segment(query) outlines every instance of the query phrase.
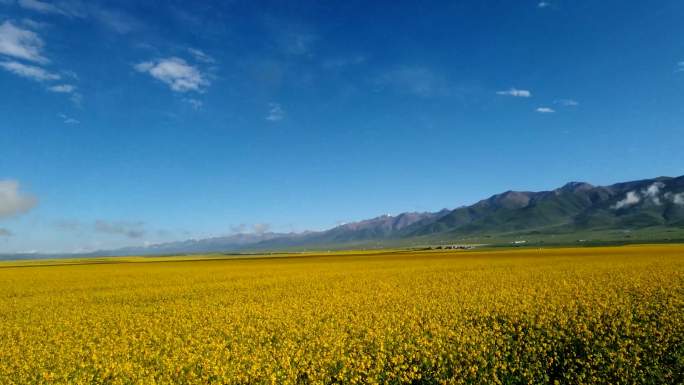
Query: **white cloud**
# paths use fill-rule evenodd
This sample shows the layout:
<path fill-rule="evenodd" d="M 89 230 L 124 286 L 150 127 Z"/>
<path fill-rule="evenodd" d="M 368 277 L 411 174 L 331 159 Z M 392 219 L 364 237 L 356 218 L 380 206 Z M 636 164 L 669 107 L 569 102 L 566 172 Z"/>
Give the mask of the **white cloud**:
<path fill-rule="evenodd" d="M 184 101 L 190 105 L 196 111 L 201 109 L 203 105 L 203 102 L 200 100 L 192 98 L 187 98 L 182 100 Z"/>
<path fill-rule="evenodd" d="M 32 19 L 26 18 L 25 18 L 21 20 L 21 23 L 25 26 L 32 29 L 37 30 L 45 28 L 48 24 L 44 22 L 39 22 Z"/>
<path fill-rule="evenodd" d="M 68 125 L 76 124 L 80 124 L 80 121 L 74 118 L 68 116 L 65 114 L 61 113 L 57 115 L 57 116 L 62 119 L 65 124 L 70 124 Z"/>
<path fill-rule="evenodd" d="M 673 202 L 678 205 L 684 205 L 684 193 L 673 194 Z"/>
<path fill-rule="evenodd" d="M 676 67 L 675 72 L 684 72 L 684 61 L 679 61 L 681 62 L 678 62 Z"/>
<path fill-rule="evenodd" d="M 271 229 L 271 225 L 267 223 L 257 223 L 252 226 L 253 232 L 257 234 L 263 234 L 267 232 Z"/>
<path fill-rule="evenodd" d="M 273 121 L 273 122 L 282 120 L 284 118 L 285 112 L 281 105 L 278 103 L 269 103 L 269 110 L 267 116 L 264 118 L 269 121 Z"/>
<path fill-rule="evenodd" d="M 64 9 L 52 3 L 45 2 L 36 0 L 18 0 L 18 4 L 23 8 L 35 11 L 40 13 L 53 14 L 58 14 L 66 16 L 73 16 L 67 9 Z"/>
<path fill-rule="evenodd" d="M 367 60 L 366 56 L 362 55 L 352 55 L 354 56 L 332 58 L 323 61 L 322 64 L 323 68 L 328 69 L 340 69 L 354 66 L 362 64 L 366 62 Z"/>
<path fill-rule="evenodd" d="M 574 107 L 579 105 L 579 102 L 575 101 L 577 100 L 569 99 L 559 99 L 554 102 L 555 104 L 559 104 L 563 106 L 570 107 Z"/>
<path fill-rule="evenodd" d="M 655 182 L 649 186 L 645 189 L 642 190 L 642 195 L 643 193 L 645 199 L 650 199 L 654 204 L 659 205 L 662 203 L 659 196 L 661 188 L 665 186 L 662 182 Z"/>
<path fill-rule="evenodd" d="M 674 194 L 670 192 L 668 192 L 664 194 L 664 198 L 673 202 L 674 204 L 679 205 L 684 205 L 684 192 Z"/>
<path fill-rule="evenodd" d="M 555 113 L 555 110 L 551 108 L 547 107 L 539 107 L 535 109 L 536 112 L 544 114 Z"/>
<path fill-rule="evenodd" d="M 0 63 L 0 67 L 10 72 L 22 77 L 28 78 L 32 80 L 40 82 L 47 81 L 56 80 L 60 79 L 60 75 L 47 71 L 40 67 L 29 65 L 23 64 L 19 62 L 13 61 L 5 61 Z"/>
<path fill-rule="evenodd" d="M 50 62 L 41 52 L 44 45 L 43 41 L 35 32 L 17 26 L 10 21 L 6 21 L 0 25 L 0 56 L 2 55 L 43 65 Z M 0 67 L 5 70 L 19 76 L 40 82 L 47 82 L 61 79 L 62 75 L 46 69 L 41 66 L 33 64 L 26 64 L 16 60 L 6 60 L 0 62 Z M 74 92 L 76 88 L 72 85 L 62 84 L 48 87 L 47 89 L 52 92 L 71 94 L 71 99 L 75 104 L 80 105 L 81 95 Z M 24 19 L 23 24 L 37 26 L 38 24 L 28 19 Z M 50 4 L 39 2 L 29 2 L 27 4 L 37 6 Z M 72 76 L 70 71 L 61 71 L 68 76 Z"/>
<path fill-rule="evenodd" d="M 188 48 L 188 52 L 193 55 L 193 56 L 197 61 L 209 64 L 214 63 L 215 63 L 215 59 L 201 50 L 192 48 Z"/>
<path fill-rule="evenodd" d="M 94 223 L 93 228 L 95 232 L 114 235 L 121 235 L 130 238 L 142 238 L 146 233 L 143 222 L 112 222 L 101 220 L 99 220 Z"/>
<path fill-rule="evenodd" d="M 317 40 L 317 36 L 308 33 L 291 31 L 278 33 L 277 42 L 283 52 L 292 55 L 309 55 L 314 44 Z"/>
<path fill-rule="evenodd" d="M 191 91 L 202 92 L 210 83 L 198 68 L 189 64 L 184 59 L 174 57 L 167 58 L 144 62 L 138 64 L 133 67 L 138 71 L 146 73 L 168 85 L 173 91 L 180 92 L 186 92 Z"/>
<path fill-rule="evenodd" d="M 61 1 L 19 0 L 18 3 L 22 8 L 45 14 L 54 14 L 64 16 L 71 18 L 89 18 L 117 33 L 122 34 L 128 33 L 140 27 L 141 23 L 136 19 L 125 13 L 119 11 L 103 8 L 101 4 L 97 4 L 94 2 L 85 2 L 69 0 Z"/>
<path fill-rule="evenodd" d="M 18 182 L 14 180 L 0 180 L 0 218 L 10 217 L 18 214 L 25 213 L 37 205 L 37 199 L 30 195 L 22 194 L 19 190 L 20 186 Z"/>
<path fill-rule="evenodd" d="M 542 1 L 537 4 L 538 9 L 539 8 L 546 8 L 550 6 L 550 3 L 545 1 Z"/>
<path fill-rule="evenodd" d="M 104 26 L 117 33 L 122 34 L 128 33 L 140 27 L 141 23 L 136 19 L 127 14 L 116 11 L 103 9 L 98 6 L 95 6 L 90 9 L 90 16 Z"/>
<path fill-rule="evenodd" d="M 0 54 L 20 59 L 41 63 L 47 63 L 48 59 L 43 56 L 41 51 L 44 45 L 43 40 L 33 31 L 16 26 L 10 21 L 6 21 L 0 25 Z"/>
<path fill-rule="evenodd" d="M 81 107 L 82 105 L 82 100 L 83 98 L 81 94 L 77 92 L 73 92 L 75 93 L 72 93 L 69 99 L 70 99 L 72 103 L 78 107 Z"/>
<path fill-rule="evenodd" d="M 520 97 L 528 98 L 532 96 L 531 92 L 528 90 L 512 88 L 508 89 L 510 90 L 501 91 L 497 91 L 496 94 L 499 95 L 507 96 Z"/>
<path fill-rule="evenodd" d="M 72 85 L 68 84 L 60 84 L 48 87 L 48 90 L 52 92 L 61 93 L 71 93 L 75 91 L 76 87 Z"/>
<path fill-rule="evenodd" d="M 612 208 L 617 210 L 626 207 L 639 203 L 641 199 L 637 193 L 633 191 L 629 191 L 626 195 L 625 198 L 617 202 L 616 203 Z"/>

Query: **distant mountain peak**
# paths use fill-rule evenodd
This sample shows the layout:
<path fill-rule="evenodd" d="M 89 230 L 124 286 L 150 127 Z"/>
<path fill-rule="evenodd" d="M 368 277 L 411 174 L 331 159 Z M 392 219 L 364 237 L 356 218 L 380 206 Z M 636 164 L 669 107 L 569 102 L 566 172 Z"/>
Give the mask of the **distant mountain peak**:
<path fill-rule="evenodd" d="M 591 184 L 584 182 L 573 181 L 567 183 L 561 187 L 555 190 L 556 191 L 567 192 L 573 192 L 587 191 L 592 189 L 596 187 L 595 186 Z"/>

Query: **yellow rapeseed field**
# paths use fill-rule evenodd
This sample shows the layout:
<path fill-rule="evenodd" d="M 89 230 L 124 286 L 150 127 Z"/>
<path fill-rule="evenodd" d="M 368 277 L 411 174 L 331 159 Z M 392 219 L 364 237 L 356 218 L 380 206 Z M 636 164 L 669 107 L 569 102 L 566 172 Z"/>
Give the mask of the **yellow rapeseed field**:
<path fill-rule="evenodd" d="M 633 246 L 629 247 L 485 251 L 355 253 L 273 258 L 191 260 L 155 259 L 89 261 L 85 264 L 44 265 L 0 264 L 0 384 L 516 384 L 682 384 L 684 380 L 684 246 Z"/>

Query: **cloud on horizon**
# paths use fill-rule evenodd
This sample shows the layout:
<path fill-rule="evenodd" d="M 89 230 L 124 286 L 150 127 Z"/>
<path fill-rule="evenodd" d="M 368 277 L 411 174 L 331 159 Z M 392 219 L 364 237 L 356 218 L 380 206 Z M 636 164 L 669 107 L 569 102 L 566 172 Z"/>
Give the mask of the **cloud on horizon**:
<path fill-rule="evenodd" d="M 94 231 L 99 233 L 123 236 L 134 239 L 140 238 L 146 235 L 143 222 L 113 222 L 102 220 L 96 220 L 93 226 Z"/>
<path fill-rule="evenodd" d="M 10 217 L 28 212 L 37 205 L 38 201 L 35 197 L 25 194 L 20 191 L 20 185 L 18 181 L 14 180 L 0 180 L 0 219 Z"/>
<path fill-rule="evenodd" d="M 257 223 L 252 226 L 252 229 L 255 234 L 263 234 L 270 231 L 271 227 L 271 225 L 267 223 Z"/>
<path fill-rule="evenodd" d="M 244 223 L 239 224 L 231 226 L 230 229 L 231 233 L 236 234 L 247 234 L 251 233 L 260 235 L 270 231 L 272 227 L 269 223 L 257 223 L 250 226 Z"/>
<path fill-rule="evenodd" d="M 144 222 L 138 221 L 119 221 L 97 220 L 93 222 L 82 222 L 78 220 L 61 220 L 53 223 L 54 228 L 61 231 L 78 233 L 83 235 L 87 233 L 95 233 L 118 236 L 133 239 L 137 239 L 141 238 L 147 234 Z"/>

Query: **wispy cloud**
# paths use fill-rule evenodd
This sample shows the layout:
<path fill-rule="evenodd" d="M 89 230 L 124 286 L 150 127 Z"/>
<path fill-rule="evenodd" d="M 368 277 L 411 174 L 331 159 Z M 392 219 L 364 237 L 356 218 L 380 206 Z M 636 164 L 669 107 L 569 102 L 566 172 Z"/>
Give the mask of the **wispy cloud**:
<path fill-rule="evenodd" d="M 677 63 L 676 67 L 675 72 L 684 72 L 684 61 L 681 61 Z"/>
<path fill-rule="evenodd" d="M 192 48 L 188 48 L 188 52 L 194 57 L 196 61 L 205 63 L 210 64 L 215 63 L 215 59 L 211 56 L 207 54 L 203 51 L 198 49 Z"/>
<path fill-rule="evenodd" d="M 38 66 L 28 65 L 15 61 L 5 61 L 0 63 L 0 67 L 16 75 L 40 82 L 56 80 L 61 79 L 60 75 L 48 71 Z"/>
<path fill-rule="evenodd" d="M 136 70 L 142 73 L 146 73 L 168 85 L 174 92 L 186 92 L 190 91 L 201 92 L 211 84 L 205 75 L 198 68 L 188 63 L 183 59 L 176 57 L 170 57 L 168 58 L 158 59 L 139 63 L 134 66 Z"/>
<path fill-rule="evenodd" d="M 18 0 L 17 2 L 20 7 L 41 13 L 48 14 L 57 14 L 70 17 L 82 17 L 83 15 L 74 8 L 75 3 L 57 2 L 47 2 L 36 0 Z"/>
<path fill-rule="evenodd" d="M 56 1 L 26 0 L 18 0 L 17 3 L 22 8 L 44 14 L 51 14 L 64 16 L 68 18 L 76 18 L 89 19 L 105 27 L 114 32 L 121 34 L 125 34 L 139 28 L 141 24 L 138 20 L 126 13 L 116 10 L 105 8 L 101 4 L 93 2 L 69 1 Z"/>
<path fill-rule="evenodd" d="M 338 70 L 344 68 L 355 66 L 365 63 L 367 60 L 366 56 L 362 55 L 349 55 L 351 56 L 333 58 L 327 59 L 322 62 L 322 67 L 326 69 L 333 70 Z"/>
<path fill-rule="evenodd" d="M 5 228 L 0 228 L 0 237 L 10 237 L 14 234 L 11 231 Z"/>
<path fill-rule="evenodd" d="M 0 26 L 0 55 L 9 56 L 15 58 L 34 62 L 44 64 L 50 61 L 41 53 L 44 46 L 43 40 L 33 31 L 19 27 L 10 21 L 5 21 Z"/>
<path fill-rule="evenodd" d="M 545 1 L 540 1 L 542 2 L 537 3 L 537 8 L 546 8 L 550 6 L 551 5 L 550 3 Z"/>
<path fill-rule="evenodd" d="M 63 75 L 44 68 L 50 61 L 41 53 L 45 43 L 36 33 L 28 29 L 21 28 L 10 21 L 6 21 L 0 25 L 0 57 L 5 56 L 10 58 L 0 62 L 0 67 L 5 70 L 16 75 L 38 82 L 49 82 L 61 79 Z M 48 91 L 72 95 L 70 99 L 77 105 L 81 104 L 82 96 L 76 92 L 76 86 L 69 84 L 60 84 L 46 87 Z M 78 77 L 70 71 L 60 71 L 67 76 L 75 79 Z M 35 2 L 34 6 L 40 6 L 41 2 Z M 35 25 L 31 23 L 24 22 L 25 25 Z M 31 64 L 24 63 L 19 60 L 31 62 Z"/>
<path fill-rule="evenodd" d="M 203 105 L 203 102 L 200 100 L 192 98 L 186 98 L 182 100 L 187 103 L 196 111 L 201 109 Z"/>
<path fill-rule="evenodd" d="M 553 109 L 548 107 L 539 107 L 534 110 L 539 113 L 546 114 L 554 113 L 557 112 Z"/>
<path fill-rule="evenodd" d="M 528 98 L 532 96 L 531 92 L 529 90 L 513 88 L 511 88 L 507 90 L 497 91 L 496 94 L 499 95 L 506 96 L 519 97 Z"/>
<path fill-rule="evenodd" d="M 61 231 L 80 233 L 82 234 L 89 233 L 95 233 L 118 236 L 134 239 L 141 238 L 147 234 L 144 222 L 138 221 L 120 221 L 98 220 L 91 222 L 83 222 L 76 220 L 62 220 L 54 223 L 54 227 Z"/>
<path fill-rule="evenodd" d="M 230 228 L 231 233 L 237 233 L 235 234 L 245 233 L 247 229 L 247 225 L 243 223 L 242 223 L 238 225 L 232 225 Z"/>
<path fill-rule="evenodd" d="M 254 233 L 259 234 L 263 234 L 270 231 L 271 227 L 271 225 L 267 223 L 257 223 L 252 226 L 252 229 Z"/>
<path fill-rule="evenodd" d="M 266 117 L 265 118 L 266 120 L 274 122 L 282 120 L 284 118 L 285 112 L 281 105 L 278 103 L 269 103 L 268 108 L 268 113 Z"/>
<path fill-rule="evenodd" d="M 140 28 L 141 24 L 138 20 L 125 13 L 117 11 L 102 8 L 98 6 L 93 6 L 89 12 L 90 17 L 112 31 L 121 34 L 126 34 Z"/>
<path fill-rule="evenodd" d="M 61 220 L 54 222 L 54 224 L 53 224 L 55 228 L 61 231 L 78 231 L 82 229 L 82 223 L 78 221 L 74 220 Z"/>
<path fill-rule="evenodd" d="M 15 180 L 0 180 L 0 218 L 9 217 L 27 212 L 37 205 L 37 199 L 30 195 L 21 192 L 19 182 Z"/>
<path fill-rule="evenodd" d="M 68 84 L 60 84 L 48 87 L 48 90 L 52 92 L 61 93 L 71 93 L 75 91 L 76 87 L 72 85 Z"/>
<path fill-rule="evenodd" d="M 424 67 L 417 67 L 405 66 L 384 73 L 377 79 L 376 84 L 382 88 L 389 87 L 399 92 L 425 98 L 437 96 L 446 94 L 448 89 L 447 81 L 440 75 L 428 68 Z"/>
<path fill-rule="evenodd" d="M 569 99 L 560 99 L 553 102 L 556 104 L 558 104 L 567 107 L 575 107 L 579 105 L 579 102 L 575 101 L 577 100 Z"/>
<path fill-rule="evenodd" d="M 308 55 L 311 53 L 314 44 L 317 40 L 317 36 L 311 33 L 290 30 L 288 31 L 284 31 L 278 34 L 276 39 L 281 51 L 287 54 L 297 56 Z"/>
<path fill-rule="evenodd" d="M 80 124 L 80 121 L 74 118 L 68 116 L 65 114 L 61 113 L 57 115 L 59 118 L 63 120 L 63 123 L 71 125 L 76 124 Z"/>
<path fill-rule="evenodd" d="M 250 225 L 243 223 L 238 225 L 234 225 L 230 226 L 230 232 L 234 234 L 247 234 L 251 233 L 260 235 L 269 232 L 272 228 L 271 224 L 267 223 L 258 223 Z"/>
<path fill-rule="evenodd" d="M 26 18 L 25 18 L 21 20 L 21 24 L 31 29 L 36 30 L 44 29 L 48 24 L 48 23 L 36 21 L 32 19 Z"/>
<path fill-rule="evenodd" d="M 95 232 L 106 234 L 124 236 L 128 238 L 142 238 L 146 233 L 143 222 L 112 222 L 101 220 L 97 220 L 94 224 L 93 228 Z"/>

